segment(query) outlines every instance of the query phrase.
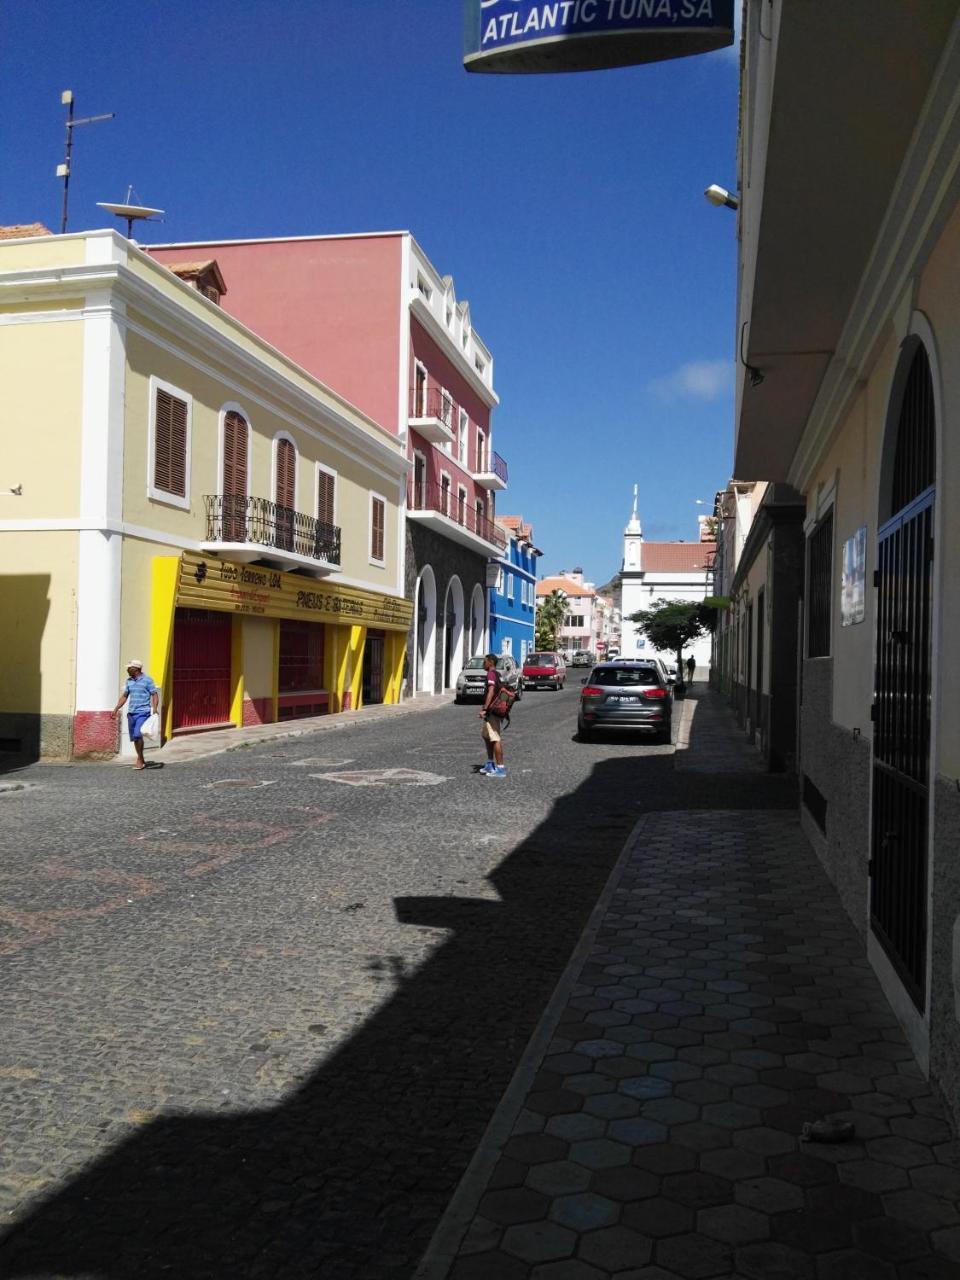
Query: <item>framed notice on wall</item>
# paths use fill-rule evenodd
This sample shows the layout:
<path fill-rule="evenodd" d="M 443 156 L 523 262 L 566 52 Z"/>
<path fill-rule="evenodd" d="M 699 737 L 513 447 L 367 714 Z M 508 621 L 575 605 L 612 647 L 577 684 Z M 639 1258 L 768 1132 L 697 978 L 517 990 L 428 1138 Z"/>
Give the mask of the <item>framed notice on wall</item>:
<path fill-rule="evenodd" d="M 844 627 L 863 623 L 865 614 L 866 542 L 866 526 L 862 526 L 844 543 L 842 569 L 841 621 Z"/>

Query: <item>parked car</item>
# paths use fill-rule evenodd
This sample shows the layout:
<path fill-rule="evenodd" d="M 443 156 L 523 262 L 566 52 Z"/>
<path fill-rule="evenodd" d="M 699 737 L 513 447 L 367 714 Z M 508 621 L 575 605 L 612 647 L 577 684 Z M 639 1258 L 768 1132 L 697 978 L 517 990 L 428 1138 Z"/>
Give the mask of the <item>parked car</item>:
<path fill-rule="evenodd" d="M 578 712 L 578 731 L 581 741 L 588 740 L 596 730 L 630 730 L 654 734 L 659 742 L 669 743 L 671 739 L 673 697 L 671 688 L 656 660 L 620 661 L 595 666 L 583 683 Z"/>
<path fill-rule="evenodd" d="M 483 666 L 485 656 L 479 655 L 469 659 L 457 677 L 455 687 L 455 702 L 460 703 L 472 698 L 483 699 L 486 691 L 486 673 Z M 522 694 L 523 681 L 520 675 L 520 669 L 515 659 L 510 654 L 500 654 L 497 663 L 497 669 L 503 681 L 516 679 L 518 692 L 517 697 L 518 702 Z"/>
<path fill-rule="evenodd" d="M 607 650 L 605 657 L 608 659 L 618 658 L 620 654 L 620 651 L 618 647 L 612 647 Z"/>
<path fill-rule="evenodd" d="M 557 652 L 538 652 L 528 654 L 523 664 L 522 681 L 524 688 L 550 688 L 558 691 L 564 686 L 566 669 L 563 658 Z"/>
<path fill-rule="evenodd" d="M 594 660 L 592 654 L 588 651 L 578 650 L 572 655 L 571 666 L 591 666 Z"/>

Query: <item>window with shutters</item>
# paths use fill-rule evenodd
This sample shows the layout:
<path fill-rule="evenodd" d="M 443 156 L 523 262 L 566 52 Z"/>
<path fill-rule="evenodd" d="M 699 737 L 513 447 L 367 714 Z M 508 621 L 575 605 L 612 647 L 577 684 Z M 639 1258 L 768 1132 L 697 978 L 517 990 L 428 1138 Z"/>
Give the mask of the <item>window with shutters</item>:
<path fill-rule="evenodd" d="M 380 495 L 371 492 L 370 499 L 370 562 L 383 565 L 385 559 L 385 524 L 386 500 Z"/>
<path fill-rule="evenodd" d="M 317 463 L 317 519 L 322 523 L 334 527 L 336 523 L 336 488 L 337 476 L 335 472 Z"/>
<path fill-rule="evenodd" d="M 294 546 L 296 492 L 296 473 L 297 451 L 292 441 L 285 437 L 277 437 L 275 444 L 275 463 L 276 547 L 286 550 L 293 550 Z"/>
<path fill-rule="evenodd" d="M 190 442 L 192 411 L 192 398 L 180 389 L 151 377 L 149 392 L 150 398 L 148 426 L 148 469 L 147 484 L 148 496 L 153 500 L 189 509 L 190 505 Z"/>
<path fill-rule="evenodd" d="M 231 408 L 224 411 L 222 433 L 222 536 L 226 542 L 245 542 L 247 528 L 249 423 L 239 409 Z"/>

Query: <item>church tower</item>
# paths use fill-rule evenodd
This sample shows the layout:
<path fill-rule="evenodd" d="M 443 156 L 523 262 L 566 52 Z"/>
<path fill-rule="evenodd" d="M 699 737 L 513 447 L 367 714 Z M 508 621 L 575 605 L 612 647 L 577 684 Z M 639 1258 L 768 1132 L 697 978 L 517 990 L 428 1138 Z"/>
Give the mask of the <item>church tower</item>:
<path fill-rule="evenodd" d="M 621 643 L 621 656 L 629 658 L 639 656 L 643 642 L 634 625 L 627 622 L 630 615 L 642 608 L 641 595 L 643 578 L 642 565 L 643 536 L 638 511 L 638 487 L 635 483 L 633 491 L 633 506 L 631 516 L 624 530 L 624 547 L 621 574 L 621 612 L 623 621 Z"/>

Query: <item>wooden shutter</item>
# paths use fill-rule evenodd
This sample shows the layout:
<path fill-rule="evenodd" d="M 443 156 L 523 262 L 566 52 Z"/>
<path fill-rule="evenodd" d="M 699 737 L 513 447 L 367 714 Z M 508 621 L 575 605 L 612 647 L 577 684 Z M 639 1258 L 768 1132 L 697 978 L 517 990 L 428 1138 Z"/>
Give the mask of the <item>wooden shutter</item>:
<path fill-rule="evenodd" d="M 296 451 L 292 443 L 284 438 L 277 441 L 276 468 L 276 496 L 275 500 L 278 506 L 293 509 L 295 502 L 295 485 Z"/>
<path fill-rule="evenodd" d="M 373 559 L 384 560 L 385 505 L 382 499 L 374 497 L 371 504 L 371 555 Z"/>
<path fill-rule="evenodd" d="M 335 476 L 321 469 L 318 473 L 318 519 L 321 523 L 333 526 L 335 510 Z"/>
<path fill-rule="evenodd" d="M 232 411 L 225 414 L 223 457 L 223 494 L 229 496 L 247 496 L 247 448 L 248 428 L 245 419 L 238 413 Z"/>
<path fill-rule="evenodd" d="M 186 497 L 187 405 L 185 401 L 159 388 L 156 393 L 155 418 L 154 487 L 158 490 L 180 497 Z"/>

